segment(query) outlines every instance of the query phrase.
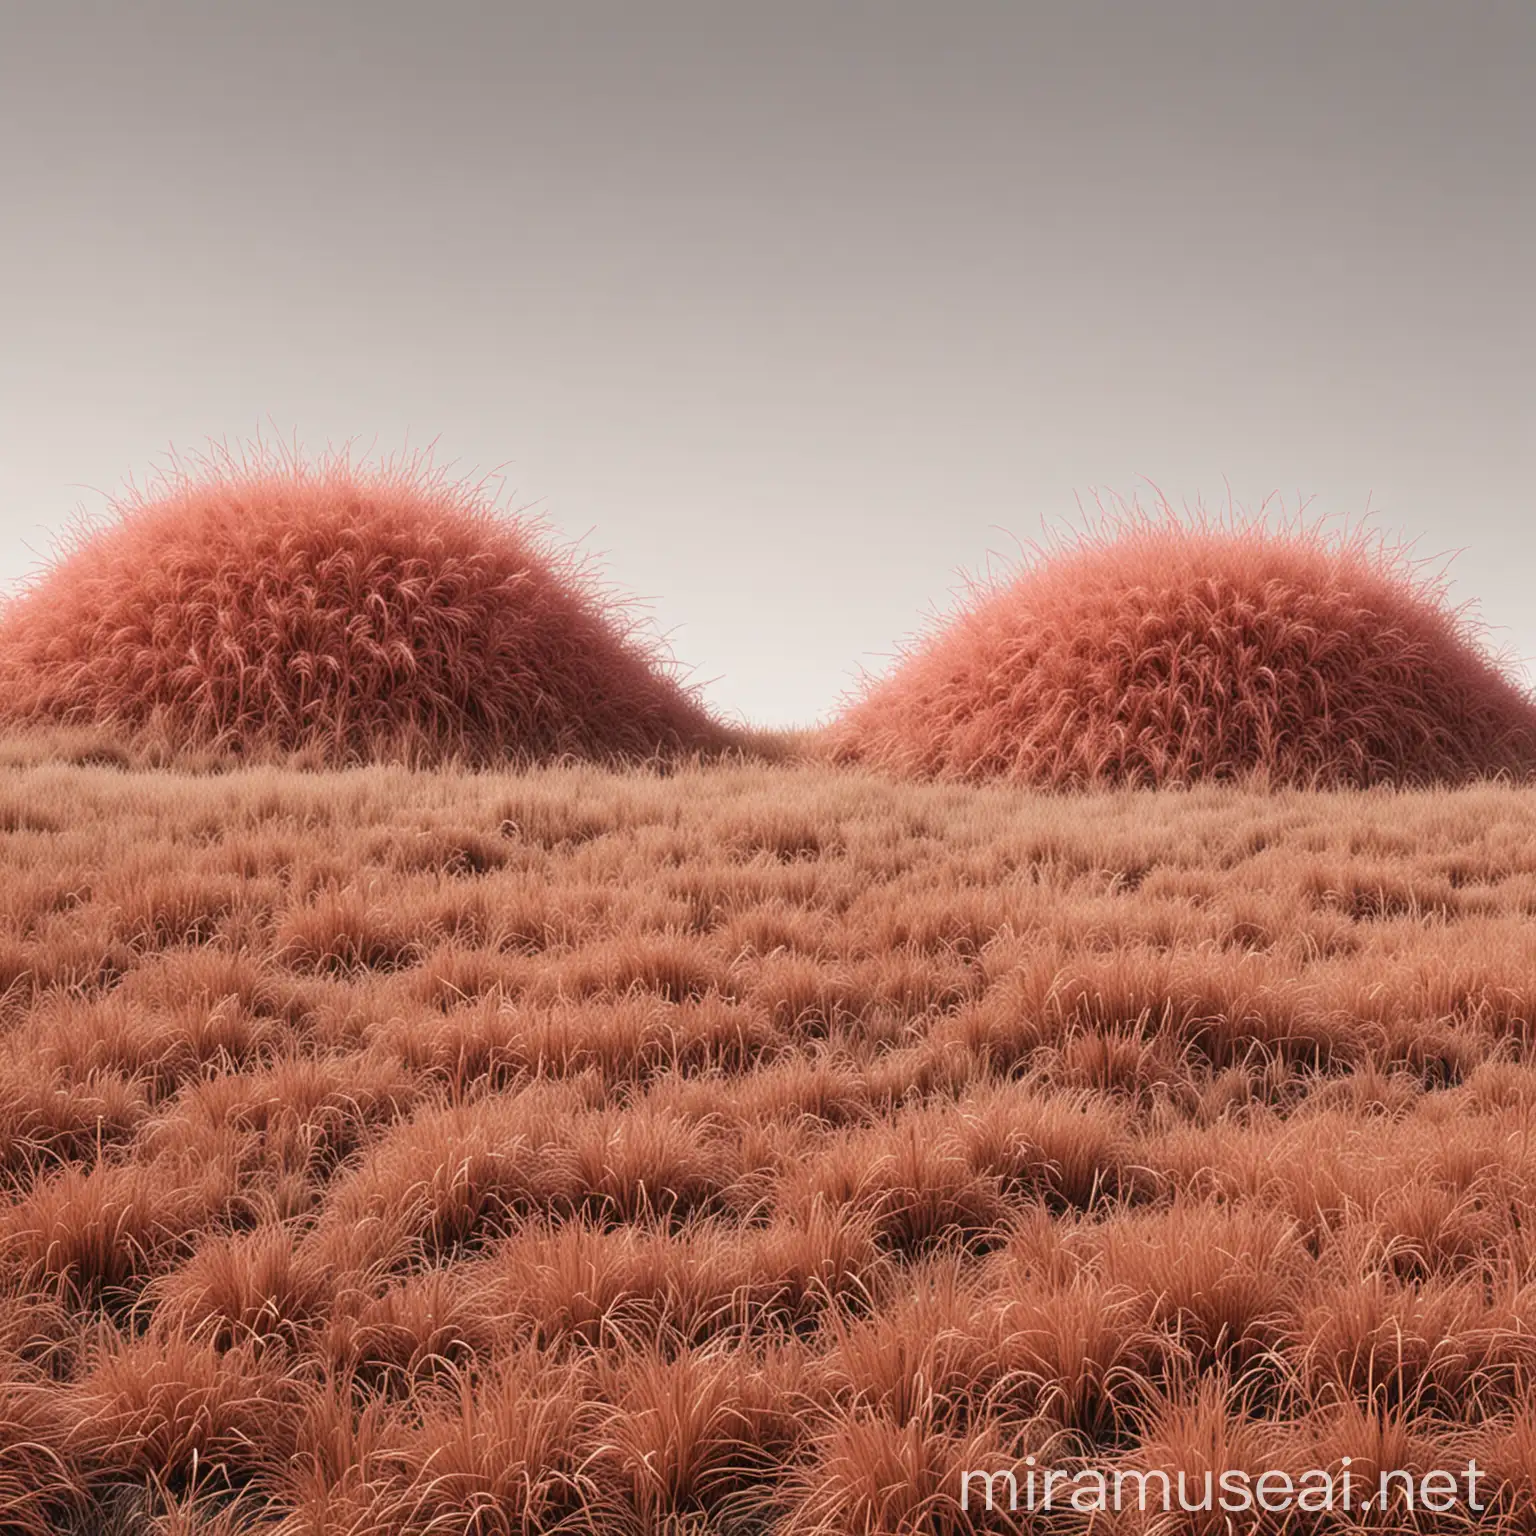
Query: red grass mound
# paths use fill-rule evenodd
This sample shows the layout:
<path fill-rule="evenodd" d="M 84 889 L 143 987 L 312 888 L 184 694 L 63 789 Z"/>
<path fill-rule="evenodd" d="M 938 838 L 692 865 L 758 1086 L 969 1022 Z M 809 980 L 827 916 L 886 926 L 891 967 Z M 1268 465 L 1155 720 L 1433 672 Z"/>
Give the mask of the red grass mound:
<path fill-rule="evenodd" d="M 318 752 L 328 764 L 391 757 L 476 763 L 570 756 L 608 760 L 725 746 L 728 736 L 672 674 L 672 663 L 570 553 L 553 550 L 534 523 L 502 515 L 478 487 L 450 483 L 417 460 L 365 471 L 332 454 L 315 467 L 259 447 L 241 461 L 222 451 L 191 474 L 178 466 L 154 492 L 117 503 L 112 524 L 78 538 L 53 566 L 0 608 L 0 718 L 9 723 L 108 727 L 129 737 L 222 754 Z"/>
<path fill-rule="evenodd" d="M 1444 583 L 1423 578 L 1401 549 L 1386 550 L 1360 532 L 1333 542 L 1314 528 L 1267 529 L 1262 519 L 1186 525 L 1160 496 L 1161 517 L 1121 503 L 1124 516 L 1004 581 L 976 585 L 967 606 L 910 647 L 887 677 L 866 681 L 827 731 L 833 759 L 919 777 L 1004 780 L 1052 789 L 1114 784 L 1156 786 L 1232 777 L 1320 788 L 1460 782 L 1505 773 L 1521 779 L 1536 769 L 1536 706 L 1481 649 L 1474 627 L 1443 603 Z"/>

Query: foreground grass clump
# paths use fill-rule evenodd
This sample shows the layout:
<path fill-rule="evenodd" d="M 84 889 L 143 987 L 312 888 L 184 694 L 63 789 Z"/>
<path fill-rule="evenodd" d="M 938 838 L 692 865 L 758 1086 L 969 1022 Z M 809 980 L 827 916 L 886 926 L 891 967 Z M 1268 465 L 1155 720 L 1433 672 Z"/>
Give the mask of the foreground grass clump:
<path fill-rule="evenodd" d="M 1536 1531 L 1536 791 L 1487 783 L 1452 791 L 1106 791 L 1072 798 L 761 763 L 477 772 L 384 765 L 321 773 L 264 765 L 194 775 L 67 762 L 33 736 L 0 742 L 0 1533 L 287 1535 L 904 1536 L 1033 1528 L 958 1506 L 962 1471 L 1052 1468 L 1460 1468 L 1475 1456 L 1487 1510 L 1335 1520 L 1330 1531 Z M 1222 1531 L 1134 1516 L 1037 1528 Z"/>
<path fill-rule="evenodd" d="M 1041 788 L 1113 784 L 1164 786 L 1218 778 L 1317 787 L 1454 784 L 1501 774 L 1524 779 L 1536 771 L 1536 703 L 1487 656 L 1465 611 L 1446 608 L 1443 588 L 1404 556 L 1363 534 L 1329 541 L 1317 527 L 1268 528 L 1261 517 L 1186 525 L 1161 498 L 1157 514 L 1132 504 L 1074 547 L 1054 549 L 1012 578 L 978 585 L 965 606 L 918 639 L 885 677 L 868 681 L 830 728 L 826 744 L 836 759 L 912 776 L 1007 781 Z"/>
<path fill-rule="evenodd" d="M 328 764 L 394 758 L 482 763 L 572 756 L 612 760 L 727 746 L 729 735 L 676 678 L 671 660 L 625 608 L 593 582 L 583 562 L 552 545 L 534 523 L 502 514 L 477 486 L 450 482 L 419 460 L 364 470 L 335 453 L 314 466 L 260 445 L 240 461 L 225 452 L 116 504 L 111 522 L 82 536 L 54 565 L 0 607 L 0 718 L 13 725 L 110 727 L 120 742 L 167 745 L 173 752 L 256 755 L 309 752 Z"/>

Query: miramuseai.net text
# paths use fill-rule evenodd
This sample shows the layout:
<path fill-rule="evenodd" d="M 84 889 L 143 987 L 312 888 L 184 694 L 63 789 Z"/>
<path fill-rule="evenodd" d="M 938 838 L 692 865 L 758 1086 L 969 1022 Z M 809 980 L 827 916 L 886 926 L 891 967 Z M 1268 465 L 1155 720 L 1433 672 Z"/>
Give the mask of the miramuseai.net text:
<path fill-rule="evenodd" d="M 1344 1456 L 1334 1469 L 1283 1470 L 1217 1469 L 1203 1471 L 1120 1468 L 1043 1468 L 1028 1456 L 1014 1468 L 998 1470 L 966 1469 L 960 1473 L 959 1502 L 963 1510 L 1098 1512 L 1125 1509 L 1198 1512 L 1362 1512 L 1391 1509 L 1448 1513 L 1461 1504 L 1472 1513 L 1484 1509 L 1478 1485 L 1485 1472 L 1471 1459 L 1463 1471 L 1382 1469 L 1374 1476 L 1361 1476 Z"/>

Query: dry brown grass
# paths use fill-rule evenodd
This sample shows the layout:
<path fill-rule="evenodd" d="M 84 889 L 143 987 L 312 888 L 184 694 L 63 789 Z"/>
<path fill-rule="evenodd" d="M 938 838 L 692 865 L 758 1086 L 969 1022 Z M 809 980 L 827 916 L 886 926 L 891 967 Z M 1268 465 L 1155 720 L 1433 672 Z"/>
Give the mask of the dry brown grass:
<path fill-rule="evenodd" d="M 1005 577 L 972 583 L 963 603 L 915 637 L 885 676 L 865 679 L 830 727 L 828 744 L 834 758 L 917 778 L 1003 780 L 1038 788 L 1126 785 L 1160 787 L 1214 780 L 1314 788 L 1458 785 L 1499 774 L 1528 783 L 1536 771 L 1536 700 L 1484 646 L 1485 627 L 1446 603 L 1445 575 L 1427 576 L 1403 545 L 1388 546 L 1360 529 L 1336 539 L 1296 518 L 1272 527 L 1261 509 L 1213 521 L 1202 505 L 1192 525 L 1159 494 L 1153 512 L 1123 498 L 1074 544 L 1034 550 L 1038 558 Z"/>
<path fill-rule="evenodd" d="M 204 458 L 175 462 L 148 488 L 119 498 L 100 527 L 82 528 L 23 591 L 0 598 L 0 718 L 8 725 L 105 727 L 127 750 L 253 760 L 292 752 L 335 765 L 374 760 L 505 762 L 574 757 L 616 762 L 732 746 L 734 737 L 680 681 L 673 657 L 632 607 L 596 581 L 589 562 L 550 541 L 546 525 L 501 510 L 483 483 L 452 482 L 423 455 L 398 457 L 379 467 L 353 463 L 347 448 L 309 463 L 291 449 L 258 441 L 237 454 L 218 444 Z"/>
<path fill-rule="evenodd" d="M 1494 784 L 1441 792 L 1106 792 L 1072 798 L 952 785 L 913 786 L 792 762 L 654 770 L 156 772 L 69 759 L 35 737 L 0 747 L 0 1529 L 328 1533 L 887 1533 L 1009 1528 L 957 1509 L 958 1469 L 1040 1459 L 1105 1467 L 1310 1466 L 1325 1458 L 1489 1468 L 1487 1529 L 1535 1531 L 1536 1243 L 1536 799 Z"/>

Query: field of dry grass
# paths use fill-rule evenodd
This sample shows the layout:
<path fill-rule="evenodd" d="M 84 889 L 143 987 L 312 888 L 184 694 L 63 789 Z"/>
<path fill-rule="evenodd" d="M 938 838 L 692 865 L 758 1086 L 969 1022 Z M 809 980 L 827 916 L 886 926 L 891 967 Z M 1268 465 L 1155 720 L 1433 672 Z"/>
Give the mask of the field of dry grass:
<path fill-rule="evenodd" d="M 80 762 L 13 740 L 0 765 L 0 1531 L 91 1531 L 852 1533 L 1089 1528 L 958 1509 L 958 1469 L 1047 1459 L 1056 1466 L 1450 1466 L 1486 1467 L 1484 1529 L 1536 1531 L 1536 1334 L 1536 794 L 1493 784 L 1446 792 L 1257 793 L 1234 786 L 1052 797 L 999 787 L 907 785 L 806 764 L 488 772 L 250 768 L 199 775 Z M 1374 1516 L 1304 1529 L 1451 1530 L 1460 1516 Z M 1123 1515 L 1092 1530 L 1150 1530 L 1149 1517 Z"/>

